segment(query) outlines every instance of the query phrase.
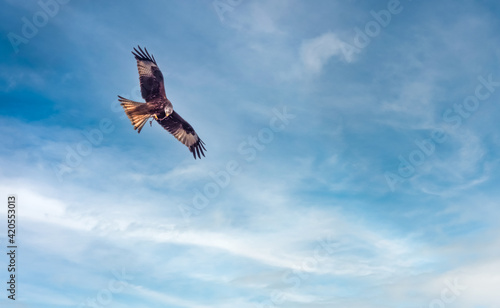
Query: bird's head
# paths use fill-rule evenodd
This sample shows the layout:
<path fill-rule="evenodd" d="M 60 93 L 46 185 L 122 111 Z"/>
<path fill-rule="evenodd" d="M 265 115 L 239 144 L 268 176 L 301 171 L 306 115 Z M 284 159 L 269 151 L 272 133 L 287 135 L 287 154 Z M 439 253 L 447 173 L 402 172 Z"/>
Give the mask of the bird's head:
<path fill-rule="evenodd" d="M 164 110 L 165 114 L 165 117 L 169 117 L 168 116 L 173 113 L 173 107 L 171 105 L 166 105 L 168 106 L 165 106 Z"/>

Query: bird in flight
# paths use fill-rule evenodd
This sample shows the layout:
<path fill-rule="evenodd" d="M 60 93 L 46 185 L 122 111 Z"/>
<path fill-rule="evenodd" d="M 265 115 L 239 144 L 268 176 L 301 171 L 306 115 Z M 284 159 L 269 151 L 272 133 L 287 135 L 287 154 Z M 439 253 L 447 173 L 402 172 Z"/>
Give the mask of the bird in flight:
<path fill-rule="evenodd" d="M 141 94 L 146 103 L 137 102 L 118 96 L 120 102 L 132 124 L 139 134 L 143 127 L 152 116 L 158 123 L 178 140 L 188 147 L 193 156 L 201 159 L 201 155 L 205 156 L 204 149 L 206 152 L 205 144 L 196 133 L 190 124 L 181 117 L 177 112 L 173 110 L 173 105 L 166 96 L 163 76 L 153 56 L 149 54 L 146 48 L 142 49 L 139 45 L 137 51 L 136 47 L 132 52 L 137 62 L 141 90 Z"/>

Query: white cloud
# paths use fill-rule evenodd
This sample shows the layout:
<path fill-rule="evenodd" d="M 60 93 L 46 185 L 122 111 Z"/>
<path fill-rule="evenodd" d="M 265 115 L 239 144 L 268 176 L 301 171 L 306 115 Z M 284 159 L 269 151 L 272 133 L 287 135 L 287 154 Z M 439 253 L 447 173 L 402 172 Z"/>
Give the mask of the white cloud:
<path fill-rule="evenodd" d="M 500 261 L 496 260 L 489 260 L 477 264 L 473 264 L 457 268 L 431 278 L 421 288 L 421 290 L 427 300 L 429 305 L 433 302 L 437 303 L 440 302 L 449 304 L 453 304 L 453 307 L 462 308 L 467 308 L 477 306 L 492 307 L 496 307 L 499 298 L 496 292 L 500 283 L 500 272 L 497 270 L 500 266 Z M 443 293 L 445 298 L 443 299 Z"/>
<path fill-rule="evenodd" d="M 315 38 L 304 41 L 300 48 L 300 54 L 303 65 L 306 71 L 307 72 L 316 74 L 321 72 L 323 68 L 332 57 L 338 57 L 350 63 L 353 59 L 346 59 L 343 53 L 343 43 L 333 32 L 327 32 Z"/>

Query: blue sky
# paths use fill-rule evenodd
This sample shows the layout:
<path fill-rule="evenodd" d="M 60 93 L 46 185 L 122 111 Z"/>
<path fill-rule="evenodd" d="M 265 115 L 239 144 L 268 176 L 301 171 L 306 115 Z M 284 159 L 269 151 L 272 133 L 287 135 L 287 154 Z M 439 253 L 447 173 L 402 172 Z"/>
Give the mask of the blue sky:
<path fill-rule="evenodd" d="M 497 126 L 500 113 L 500 4 L 495 1 L 270 1 L 242 0 L 152 1 L 4 1 L 1 6 L 0 76 L 0 193 L 3 199 L 0 230 L 6 230 L 7 195 L 18 195 L 18 263 L 17 307 L 357 307 L 497 307 L 500 278 L 499 176 L 500 133 Z M 137 134 L 119 106 L 117 95 L 141 101 L 136 64 L 130 51 L 137 45 L 145 46 L 154 55 L 164 75 L 167 94 L 177 112 L 189 121 L 207 145 L 207 157 L 195 161 L 187 149 L 155 123 Z M 6 232 L 0 232 L 0 243 L 5 250 Z M 7 271 L 1 266 L 1 281 L 7 280 Z M 11 303 L 2 292 L 2 307 Z M 2 252 L 0 263 L 8 264 L 7 256 Z"/>

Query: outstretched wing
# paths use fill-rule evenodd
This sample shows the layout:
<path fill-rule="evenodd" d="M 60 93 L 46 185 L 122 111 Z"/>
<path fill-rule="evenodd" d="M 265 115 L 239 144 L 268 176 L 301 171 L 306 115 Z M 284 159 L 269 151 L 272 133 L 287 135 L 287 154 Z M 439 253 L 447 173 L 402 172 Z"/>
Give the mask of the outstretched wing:
<path fill-rule="evenodd" d="M 167 117 L 163 119 L 158 119 L 157 122 L 177 139 L 189 148 L 193 155 L 196 160 L 196 156 L 201 159 L 201 155 L 205 156 L 203 151 L 207 149 L 204 146 L 204 142 L 200 139 L 190 124 L 186 121 L 177 113 L 174 110 L 173 113 Z"/>
<path fill-rule="evenodd" d="M 166 99 L 166 95 L 164 85 L 164 81 L 163 76 L 155 61 L 154 57 L 148 53 L 147 49 L 142 50 L 140 46 L 138 46 L 138 51 L 135 47 L 133 53 L 137 61 L 137 65 L 140 78 L 141 93 L 143 98 L 148 102 L 157 99 L 157 98 Z"/>

